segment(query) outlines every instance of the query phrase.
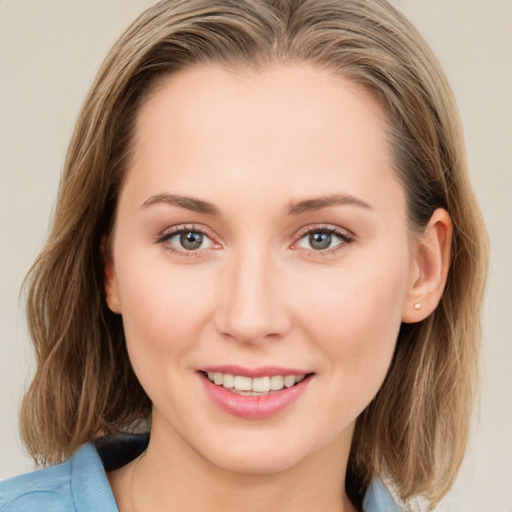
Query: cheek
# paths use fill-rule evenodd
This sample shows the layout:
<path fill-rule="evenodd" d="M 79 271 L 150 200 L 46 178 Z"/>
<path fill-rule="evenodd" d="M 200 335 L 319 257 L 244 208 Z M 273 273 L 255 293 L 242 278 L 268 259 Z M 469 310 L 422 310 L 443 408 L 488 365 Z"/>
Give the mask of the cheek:
<path fill-rule="evenodd" d="M 368 272 L 368 267 L 345 269 L 330 277 L 328 287 L 319 286 L 317 280 L 308 283 L 308 293 L 301 305 L 304 320 L 303 329 L 309 332 L 309 336 L 329 358 L 330 364 L 343 369 L 342 375 L 350 375 L 353 380 L 369 382 L 373 379 L 380 384 L 386 373 L 392 358 L 401 322 L 402 306 L 407 287 L 407 261 L 403 264 L 376 265 Z"/>
<path fill-rule="evenodd" d="M 214 297 L 210 292 L 212 287 L 204 273 L 182 268 L 178 269 L 166 262 L 156 258 L 139 261 L 135 259 L 119 266 L 118 277 L 124 327 L 129 351 L 134 352 L 139 346 L 148 357 L 157 352 L 159 357 L 165 357 L 166 354 L 174 357 L 189 348 L 191 343 L 199 338 L 199 334 L 210 317 L 214 307 Z"/>

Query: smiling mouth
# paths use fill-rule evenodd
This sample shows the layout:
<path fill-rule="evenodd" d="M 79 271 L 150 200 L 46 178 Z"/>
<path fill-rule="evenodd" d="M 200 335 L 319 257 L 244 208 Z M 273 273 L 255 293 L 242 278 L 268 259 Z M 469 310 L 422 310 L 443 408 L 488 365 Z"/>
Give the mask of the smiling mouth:
<path fill-rule="evenodd" d="M 253 378 L 250 377 L 217 372 L 201 372 L 210 382 L 235 394 L 246 396 L 262 396 L 274 394 L 284 389 L 293 387 L 301 382 L 312 374 L 288 375 L 279 375 L 265 376 Z"/>

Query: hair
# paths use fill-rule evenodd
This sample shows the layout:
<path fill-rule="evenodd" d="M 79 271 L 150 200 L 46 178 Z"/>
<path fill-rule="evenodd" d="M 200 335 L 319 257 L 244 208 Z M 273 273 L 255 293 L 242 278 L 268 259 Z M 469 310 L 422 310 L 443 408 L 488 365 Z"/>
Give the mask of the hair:
<path fill-rule="evenodd" d="M 421 233 L 436 208 L 446 208 L 454 224 L 450 267 L 444 294 L 436 310 L 422 322 L 402 325 L 390 369 L 380 391 L 357 420 L 347 471 L 347 491 L 353 500 L 359 501 L 373 475 L 390 479 L 403 500 L 423 494 L 434 507 L 452 486 L 465 452 L 476 388 L 480 334 L 480 314 L 487 262 L 487 234 L 469 180 L 463 135 L 454 98 L 439 63 L 415 28 L 386 0 L 164 0 L 146 10 L 123 34 L 105 60 L 82 107 L 66 157 L 53 222 L 47 242 L 26 278 L 28 324 L 37 356 L 37 371 L 24 399 L 21 415 L 21 434 L 31 455 L 40 464 L 59 462 L 82 444 L 106 435 L 132 430 L 134 423 L 149 416 L 152 405 L 133 372 L 126 349 L 121 317 L 112 313 L 106 305 L 102 243 L 112 230 L 119 191 L 130 159 L 131 144 L 138 110 L 162 79 L 195 64 L 214 63 L 240 69 L 250 67 L 258 70 L 274 63 L 305 63 L 340 74 L 374 95 L 388 114 L 388 135 L 396 172 L 405 190 L 412 232 Z"/>

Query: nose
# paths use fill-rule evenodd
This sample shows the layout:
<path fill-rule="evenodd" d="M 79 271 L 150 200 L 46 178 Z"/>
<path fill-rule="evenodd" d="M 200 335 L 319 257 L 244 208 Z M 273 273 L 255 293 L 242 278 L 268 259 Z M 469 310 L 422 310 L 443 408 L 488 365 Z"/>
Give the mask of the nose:
<path fill-rule="evenodd" d="M 268 251 L 256 249 L 252 250 L 248 249 L 241 254 L 236 255 L 226 269 L 221 286 L 222 304 L 216 312 L 216 322 L 218 331 L 223 335 L 246 344 L 253 344 L 266 340 L 282 338 L 290 329 L 291 325 L 290 312 L 287 306 L 287 299 L 283 273 L 278 264 Z"/>

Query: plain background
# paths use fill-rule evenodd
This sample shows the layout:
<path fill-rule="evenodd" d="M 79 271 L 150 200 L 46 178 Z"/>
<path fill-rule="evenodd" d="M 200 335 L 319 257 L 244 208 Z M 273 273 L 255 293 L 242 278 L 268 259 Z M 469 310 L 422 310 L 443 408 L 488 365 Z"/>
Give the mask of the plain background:
<path fill-rule="evenodd" d="M 0 321 L 2 326 L 0 364 L 0 479 L 32 469 L 31 461 L 24 454 L 17 433 L 17 417 L 23 390 L 28 382 L 33 363 L 23 312 L 18 297 L 21 280 L 45 239 L 66 148 L 79 107 L 103 58 L 122 31 L 137 14 L 151 3 L 147 0 L 0 0 Z M 510 195 L 512 186 L 512 0 L 396 0 L 397 4 L 419 28 L 440 58 L 455 91 L 465 126 L 472 178 L 488 225 L 492 247 L 490 271 L 485 308 L 480 411 L 471 448 L 461 474 L 453 490 L 440 509 L 464 512 L 512 512 L 512 342 L 511 337 L 512 295 L 511 233 L 512 211 Z"/>

